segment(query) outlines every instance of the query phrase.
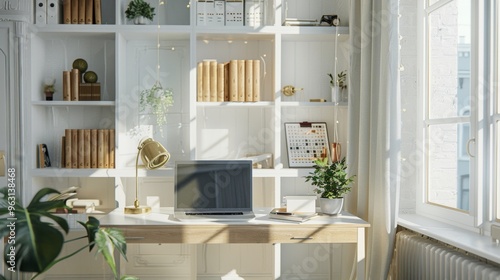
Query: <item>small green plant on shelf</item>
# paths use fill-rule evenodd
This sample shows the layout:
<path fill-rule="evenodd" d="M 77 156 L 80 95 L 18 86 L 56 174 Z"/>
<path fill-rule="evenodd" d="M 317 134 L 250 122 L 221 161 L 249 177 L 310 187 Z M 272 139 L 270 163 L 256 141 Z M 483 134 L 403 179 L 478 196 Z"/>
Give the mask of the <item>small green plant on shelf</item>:
<path fill-rule="evenodd" d="M 12 193 L 10 187 L 5 187 L 0 190 L 0 237 L 6 241 L 4 260 L 6 267 L 4 271 L 14 273 L 18 272 L 33 273 L 32 279 L 35 279 L 61 261 L 74 256 L 81 251 L 88 248 L 89 252 L 97 246 L 97 254 L 101 254 L 114 275 L 114 279 L 130 280 L 139 278 L 131 276 L 119 276 L 114 257 L 115 248 L 126 261 L 126 241 L 122 233 L 118 229 L 100 227 L 99 220 L 93 217 L 89 217 L 86 223 L 77 222 L 85 228 L 86 235 L 75 239 L 66 240 L 64 235 L 69 233 L 68 221 L 61 216 L 55 215 L 53 210 L 63 208 L 69 208 L 63 199 L 44 199 L 53 194 L 61 194 L 56 190 L 49 188 L 44 188 L 37 192 L 27 207 L 24 207 Z M 59 256 L 65 244 L 86 238 L 89 243 L 72 253 L 65 256 Z M 0 272 L 0 280 L 6 279 Z"/>
<path fill-rule="evenodd" d="M 126 18 L 132 20 L 134 19 L 141 16 L 148 19 L 152 21 L 154 16 L 155 16 L 155 8 L 150 6 L 150 4 L 143 0 L 132 0 L 129 4 L 125 12 Z"/>
<path fill-rule="evenodd" d="M 347 74 L 346 70 L 344 70 L 337 74 L 337 78 L 336 81 L 331 73 L 326 74 L 330 77 L 330 84 L 333 88 L 333 86 L 337 86 L 343 89 L 347 88 L 346 77 L 347 79 Z"/>
<path fill-rule="evenodd" d="M 142 90 L 140 94 L 140 99 L 139 108 L 140 112 L 145 113 L 149 112 L 153 114 L 156 119 L 156 123 L 158 126 L 160 131 L 162 131 L 162 126 L 167 123 L 167 113 L 169 108 L 173 105 L 174 101 L 173 96 L 173 92 L 169 89 L 164 89 L 158 81 L 149 89 Z"/>

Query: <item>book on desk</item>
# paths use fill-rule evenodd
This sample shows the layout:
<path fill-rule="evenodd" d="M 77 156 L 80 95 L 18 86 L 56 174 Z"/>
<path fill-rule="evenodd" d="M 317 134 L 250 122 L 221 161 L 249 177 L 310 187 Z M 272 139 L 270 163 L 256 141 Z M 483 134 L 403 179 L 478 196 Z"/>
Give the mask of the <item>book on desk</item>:
<path fill-rule="evenodd" d="M 292 221 L 299 222 L 304 222 L 313 218 L 317 216 L 318 216 L 318 214 L 314 212 L 287 212 L 287 208 L 274 208 L 269 214 L 269 218 L 275 219 Z"/>

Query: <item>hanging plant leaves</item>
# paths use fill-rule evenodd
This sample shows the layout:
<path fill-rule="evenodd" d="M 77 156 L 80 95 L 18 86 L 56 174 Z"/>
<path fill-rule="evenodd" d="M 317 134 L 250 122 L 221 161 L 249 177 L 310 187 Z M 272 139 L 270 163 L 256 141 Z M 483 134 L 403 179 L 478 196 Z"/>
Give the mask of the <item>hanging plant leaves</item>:
<path fill-rule="evenodd" d="M 149 112 L 154 115 L 156 119 L 156 123 L 159 127 L 160 131 L 162 126 L 167 123 L 167 114 L 168 110 L 173 104 L 173 92 L 169 89 L 164 89 L 158 81 L 149 89 L 143 90 L 140 94 L 140 101 L 139 108 L 140 112 L 144 113 Z"/>

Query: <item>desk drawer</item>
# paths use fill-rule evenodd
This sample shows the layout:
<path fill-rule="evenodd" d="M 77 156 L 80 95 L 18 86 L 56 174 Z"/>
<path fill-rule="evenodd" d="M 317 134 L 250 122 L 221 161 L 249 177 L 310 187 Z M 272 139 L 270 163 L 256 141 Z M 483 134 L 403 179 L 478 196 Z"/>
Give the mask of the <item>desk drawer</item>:
<path fill-rule="evenodd" d="M 317 226 L 291 225 L 282 226 L 276 225 L 233 225 L 229 226 L 225 225 L 198 225 L 194 226 L 149 226 L 127 227 L 121 229 L 129 243 L 179 243 L 192 244 L 251 243 L 356 243 L 358 236 L 358 228 L 348 227 Z"/>

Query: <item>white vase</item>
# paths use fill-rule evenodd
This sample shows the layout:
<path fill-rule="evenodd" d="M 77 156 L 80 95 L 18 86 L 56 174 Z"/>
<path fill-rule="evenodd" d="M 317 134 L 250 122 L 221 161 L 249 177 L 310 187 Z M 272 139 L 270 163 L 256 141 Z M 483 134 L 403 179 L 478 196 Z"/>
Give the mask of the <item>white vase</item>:
<path fill-rule="evenodd" d="M 137 16 L 139 17 L 135 17 L 134 20 L 134 24 L 138 25 L 142 25 L 146 24 L 146 18 L 143 16 Z"/>
<path fill-rule="evenodd" d="M 331 215 L 335 215 L 339 214 L 342 210 L 343 206 L 344 198 L 337 198 L 333 199 L 323 198 L 319 198 L 319 204 L 321 212 L 325 214 Z"/>
<path fill-rule="evenodd" d="M 341 93 L 340 88 L 335 86 L 331 86 L 331 102 L 338 104 L 341 100 Z"/>

